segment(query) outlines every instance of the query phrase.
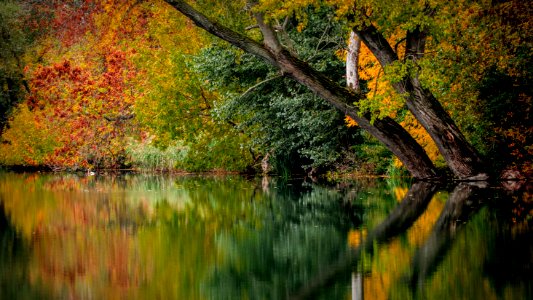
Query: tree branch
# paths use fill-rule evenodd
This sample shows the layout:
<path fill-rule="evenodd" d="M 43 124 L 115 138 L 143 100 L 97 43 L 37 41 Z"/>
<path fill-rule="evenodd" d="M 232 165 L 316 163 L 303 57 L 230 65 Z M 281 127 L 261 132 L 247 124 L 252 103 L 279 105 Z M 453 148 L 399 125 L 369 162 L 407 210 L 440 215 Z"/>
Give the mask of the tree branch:
<path fill-rule="evenodd" d="M 276 33 L 271 26 L 265 23 L 264 18 L 264 14 L 255 12 L 253 14 L 262 33 L 264 41 L 265 46 L 269 49 L 275 54 L 280 53 L 283 49 L 281 44 L 277 37 Z"/>
<path fill-rule="evenodd" d="M 397 54 L 398 52 L 398 48 L 400 44 L 406 40 L 406 38 L 405 37 L 401 39 L 397 42 L 396 43 L 394 47 L 394 50 Z"/>
<path fill-rule="evenodd" d="M 371 25 L 367 25 L 359 30 L 356 28 L 352 28 L 357 34 L 360 38 L 371 51 L 383 67 L 384 67 L 399 59 L 397 55 L 394 51 L 391 46 L 382 34 L 377 30 L 375 26 Z"/>
<path fill-rule="evenodd" d="M 271 81 L 282 77 L 282 75 L 276 75 L 276 76 L 269 78 L 266 79 L 260 82 L 249 88 L 242 94 L 241 94 L 239 98 L 243 98 L 245 97 L 254 90 L 260 86 L 266 83 Z"/>
<path fill-rule="evenodd" d="M 277 62 L 269 51 L 264 46 L 253 40 L 213 21 L 189 5 L 185 1 L 179 0 L 164 0 L 191 20 L 199 27 L 216 36 L 240 48 L 245 51 L 258 56 L 266 60 L 275 66 L 277 66 Z"/>
<path fill-rule="evenodd" d="M 348 48 L 346 60 L 346 78 L 348 87 L 356 92 L 360 92 L 360 86 L 358 68 L 358 64 L 361 42 L 361 41 L 357 36 L 354 31 L 351 31 L 349 40 L 348 44 Z"/>
<path fill-rule="evenodd" d="M 425 30 L 420 30 L 420 27 L 406 33 L 406 46 L 405 59 L 409 59 L 414 60 L 420 59 L 424 55 L 427 33 Z"/>
<path fill-rule="evenodd" d="M 246 31 L 258 28 L 260 27 L 256 24 L 248 26 L 245 28 Z"/>
<path fill-rule="evenodd" d="M 211 106 L 205 95 L 204 89 L 201 86 L 200 88 L 200 93 L 205 105 L 206 105 L 206 109 L 211 109 Z"/>
<path fill-rule="evenodd" d="M 104 115 L 103 118 L 108 121 L 111 122 L 117 122 L 129 120 L 134 118 L 135 116 L 136 115 L 132 113 L 130 114 L 120 115 L 112 116 L 108 116 Z"/>

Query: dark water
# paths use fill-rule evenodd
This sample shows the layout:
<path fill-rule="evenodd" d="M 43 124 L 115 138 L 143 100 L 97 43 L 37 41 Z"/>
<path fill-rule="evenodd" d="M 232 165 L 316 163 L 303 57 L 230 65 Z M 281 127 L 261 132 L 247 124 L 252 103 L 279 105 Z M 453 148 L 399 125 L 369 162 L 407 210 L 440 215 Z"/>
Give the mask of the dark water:
<path fill-rule="evenodd" d="M 247 179 L 240 177 L 169 177 L 125 174 L 101 176 L 0 173 L 0 299 L 364 299 L 529 299 L 533 294 L 533 200 L 527 186 L 513 192 L 498 186 L 488 187 L 464 184 L 440 187 L 431 184 L 371 179 L 326 186 L 298 180 L 286 182 L 273 179 Z"/>

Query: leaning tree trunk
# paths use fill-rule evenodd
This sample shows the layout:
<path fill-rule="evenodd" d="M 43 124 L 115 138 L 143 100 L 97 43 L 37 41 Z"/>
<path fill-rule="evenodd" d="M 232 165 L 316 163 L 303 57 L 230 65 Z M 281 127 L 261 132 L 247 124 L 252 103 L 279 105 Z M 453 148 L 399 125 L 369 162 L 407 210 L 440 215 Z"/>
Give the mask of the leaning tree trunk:
<path fill-rule="evenodd" d="M 193 8 L 184 1 L 178 0 L 165 0 L 171 5 L 194 22 L 197 26 L 243 50 L 259 57 L 281 70 L 284 75 L 290 77 L 319 95 L 331 105 L 352 118 L 365 130 L 382 142 L 392 152 L 396 155 L 413 176 L 420 179 L 437 177 L 437 171 L 422 147 L 413 139 L 407 131 L 391 118 L 384 118 L 371 123 L 368 116 L 362 116 L 352 104 L 360 99 L 362 95 L 354 93 L 334 82 L 299 59 L 281 46 L 273 29 L 264 23 L 261 14 L 254 14 L 263 35 L 264 45 L 217 23 L 211 20 Z"/>
<path fill-rule="evenodd" d="M 422 88 L 417 78 L 411 79 L 411 99 L 407 103 L 408 108 L 425 127 L 430 135 L 445 158 L 450 169 L 461 179 L 473 179 L 484 180 L 489 177 L 482 170 L 482 162 L 476 150 L 471 146 L 448 114 L 433 95 L 427 90 Z"/>
<path fill-rule="evenodd" d="M 434 141 L 446 161 L 448 166 L 459 179 L 476 179 L 480 180 L 489 178 L 482 170 L 482 161 L 478 153 L 469 143 L 446 111 L 429 90 L 423 88 L 417 78 L 406 76 L 403 80 L 393 85 L 398 94 L 405 95 L 406 105 L 409 110 L 422 125 Z M 387 66 L 400 59 L 382 34 L 371 24 L 356 31 L 360 38 L 371 51 L 383 67 Z M 406 59 L 415 61 L 424 55 L 426 33 L 415 29 L 407 33 L 406 40 Z"/>

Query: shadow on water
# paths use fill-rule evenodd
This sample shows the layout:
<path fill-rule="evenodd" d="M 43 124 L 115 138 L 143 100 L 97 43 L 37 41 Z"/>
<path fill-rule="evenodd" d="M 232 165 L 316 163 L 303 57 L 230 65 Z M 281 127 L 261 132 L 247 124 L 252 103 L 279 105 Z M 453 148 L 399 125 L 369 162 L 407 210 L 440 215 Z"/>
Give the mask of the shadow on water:
<path fill-rule="evenodd" d="M 506 299 L 517 297 L 510 292 L 504 290 L 506 285 L 522 284 L 523 294 L 518 297 L 532 297 L 533 279 L 533 236 L 529 226 L 532 222 L 531 212 L 533 208 L 532 204 L 526 193 L 524 205 L 528 207 L 518 212 L 518 216 L 509 214 L 521 207 L 515 203 L 524 199 L 502 188 L 489 187 L 486 183 L 460 183 L 454 188 L 430 234 L 422 246 L 418 248 L 412 260 L 411 273 L 409 280 L 413 298 L 423 298 L 427 295 L 426 284 L 455 246 L 459 243 L 470 243 L 469 237 L 475 238 L 475 234 L 468 232 L 468 227 L 471 223 L 480 222 L 476 219 L 483 208 L 489 216 L 482 225 L 485 232 L 484 247 L 479 254 L 481 262 L 478 270 L 464 270 L 468 272 L 479 272 L 489 279 L 496 290 L 497 295 Z M 476 260 L 475 253 L 464 259 L 471 260 Z M 495 222 L 497 226 L 489 224 Z M 485 255 L 480 254 L 486 251 Z"/>

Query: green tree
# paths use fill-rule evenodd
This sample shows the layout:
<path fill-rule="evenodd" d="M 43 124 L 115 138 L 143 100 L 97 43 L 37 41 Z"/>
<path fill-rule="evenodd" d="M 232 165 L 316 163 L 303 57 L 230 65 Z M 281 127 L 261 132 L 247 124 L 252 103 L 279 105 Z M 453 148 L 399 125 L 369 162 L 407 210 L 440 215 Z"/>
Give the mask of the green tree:
<path fill-rule="evenodd" d="M 195 59 L 196 67 L 205 77 L 211 88 L 223 95 L 222 101 L 217 101 L 214 108 L 217 117 L 231 124 L 251 137 L 254 150 L 267 157 L 275 172 L 282 173 L 286 171 L 301 172 L 302 166 L 307 171 L 325 170 L 340 162 L 346 154 L 354 153 L 349 147 L 363 140 L 358 129 L 346 127 L 344 119 L 344 115 L 329 106 L 323 100 L 292 80 L 282 77 L 277 70 L 248 53 L 244 53 L 221 43 L 217 43 L 203 50 Z M 292 41 L 292 50 L 304 57 L 316 68 L 331 75 L 337 81 L 344 81 L 343 63 L 336 54 L 344 45 L 344 40 L 341 35 L 341 24 L 335 21 L 333 10 L 324 9 L 309 19 L 309 30 L 298 33 L 298 22 L 288 21 L 284 23 L 285 30 Z"/>
<path fill-rule="evenodd" d="M 180 154 L 173 167 L 189 171 L 209 171 L 214 170 L 243 171 L 250 165 L 252 160 L 248 145 L 247 137 L 227 123 L 213 118 L 212 111 L 219 96 L 216 91 L 208 90 L 205 82 L 197 73 L 191 58 L 203 47 L 208 44 L 208 40 L 203 32 L 192 27 L 190 21 L 166 5 L 151 5 L 147 7 L 153 16 L 147 21 L 147 35 L 136 36 L 137 62 L 138 67 L 144 70 L 144 80 L 138 85 L 142 90 L 143 95 L 135 105 L 136 118 L 149 133 L 149 138 L 139 143 L 147 149 L 155 145 L 160 151 L 178 150 Z"/>
<path fill-rule="evenodd" d="M 424 68 L 425 64 L 444 65 L 429 54 L 443 45 L 438 33 L 439 26 L 446 26 L 445 20 L 452 18 L 453 22 L 459 22 L 463 11 L 489 15 L 495 20 L 490 24 L 498 28 L 505 16 L 497 14 L 504 4 L 462 2 L 459 6 L 448 3 L 427 2 L 391 3 L 384 1 L 363 1 L 355 3 L 348 1 L 301 1 L 290 3 L 271 1 L 250 2 L 246 11 L 235 17 L 245 19 L 249 15 L 248 23 L 260 29 L 261 36 L 257 38 L 257 33 L 249 34 L 236 28 L 231 29 L 216 22 L 185 2 L 186 1 L 166 1 L 196 23 L 196 25 L 240 48 L 263 59 L 280 70 L 286 76 L 294 79 L 325 99 L 329 104 L 345 113 L 357 122 L 359 126 L 370 133 L 383 143 L 399 158 L 415 178 L 435 177 L 437 173 L 432 163 L 420 145 L 391 117 L 373 118 L 371 113 L 352 104 L 364 100 L 364 95 L 354 93 L 346 89 L 327 74 L 322 73 L 291 50 L 290 43 L 284 42 L 285 31 L 276 24 L 283 24 L 283 18 L 295 18 L 300 21 L 299 29 L 304 30 L 310 13 L 309 6 L 331 5 L 337 9 L 339 19 L 346 24 L 347 31 L 353 30 L 370 50 L 386 73 L 388 81 L 396 93 L 402 97 L 405 105 L 430 135 L 454 175 L 463 179 L 487 179 L 485 166 L 477 150 L 473 148 L 438 99 L 427 78 L 433 77 L 424 72 L 432 68 Z M 453 40 L 453 35 L 475 35 L 476 30 L 468 31 L 459 26 L 456 31 L 446 33 Z M 520 20 L 520 30 L 528 32 L 527 18 Z M 387 38 L 396 33 L 401 37 L 393 44 Z M 467 27 L 481 28 L 487 24 L 477 22 Z M 497 57 L 501 52 L 488 50 L 488 55 Z M 399 51 L 399 44 L 405 44 L 403 53 Z M 517 5 L 516 1 L 509 5 Z"/>

